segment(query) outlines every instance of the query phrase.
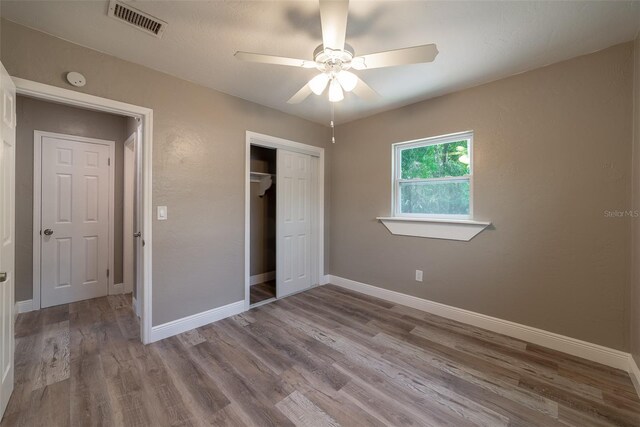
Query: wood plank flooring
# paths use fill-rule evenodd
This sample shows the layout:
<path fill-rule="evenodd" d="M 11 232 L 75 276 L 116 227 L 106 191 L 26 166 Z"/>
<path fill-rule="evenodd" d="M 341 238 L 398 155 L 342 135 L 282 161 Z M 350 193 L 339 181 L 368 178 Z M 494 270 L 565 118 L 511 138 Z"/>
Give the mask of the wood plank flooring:
<path fill-rule="evenodd" d="M 276 287 L 275 280 L 271 280 L 266 282 L 254 285 L 250 287 L 250 304 L 254 304 L 271 299 L 276 297 Z"/>
<path fill-rule="evenodd" d="M 16 326 L 16 387 L 1 426 L 242 426 L 360 426 L 367 425 L 466 426 L 640 426 L 640 402 L 627 373 L 558 352 L 328 285 L 250 310 L 245 313 L 144 347 L 138 340 L 138 323 L 125 296 L 111 296 L 19 315 Z"/>

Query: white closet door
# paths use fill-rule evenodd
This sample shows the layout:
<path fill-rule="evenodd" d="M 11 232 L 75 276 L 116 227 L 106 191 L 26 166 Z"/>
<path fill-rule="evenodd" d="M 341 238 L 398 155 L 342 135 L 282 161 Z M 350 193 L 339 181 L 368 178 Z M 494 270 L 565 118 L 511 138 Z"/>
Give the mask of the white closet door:
<path fill-rule="evenodd" d="M 0 100 L 1 104 L 0 133 L 0 322 L 1 326 L 0 333 L 0 377 L 1 381 L 0 392 L 0 420 L 4 412 L 14 387 L 14 284 L 15 224 L 15 160 L 16 88 L 4 67 L 0 63 Z"/>
<path fill-rule="evenodd" d="M 41 275 L 42 308 L 107 295 L 108 286 L 110 177 L 109 146 L 77 141 L 73 137 L 63 138 L 44 136 L 42 140 Z"/>
<path fill-rule="evenodd" d="M 312 177 L 311 168 L 311 156 L 294 152 L 277 149 L 277 261 L 276 272 L 277 294 L 278 298 L 307 289 L 312 286 L 311 273 L 311 206 L 312 202 L 311 181 Z"/>

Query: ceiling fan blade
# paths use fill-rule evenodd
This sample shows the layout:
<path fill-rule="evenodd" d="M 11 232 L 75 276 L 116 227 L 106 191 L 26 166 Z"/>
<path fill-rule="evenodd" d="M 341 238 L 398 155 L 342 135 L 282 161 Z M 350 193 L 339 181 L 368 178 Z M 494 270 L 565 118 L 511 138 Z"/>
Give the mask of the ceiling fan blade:
<path fill-rule="evenodd" d="M 268 55 L 238 51 L 233 55 L 238 59 L 244 61 L 261 63 L 308 68 L 315 68 L 317 64 L 313 61 Z"/>
<path fill-rule="evenodd" d="M 312 94 L 312 91 L 309 85 L 310 84 L 305 84 L 302 88 L 287 101 L 287 103 L 292 104 L 296 104 L 300 103 L 305 100 L 308 96 Z"/>
<path fill-rule="evenodd" d="M 379 98 L 379 94 L 368 85 L 361 79 L 359 78 L 357 83 L 353 91 L 357 96 L 368 101 L 374 101 Z"/>
<path fill-rule="evenodd" d="M 324 49 L 329 48 L 335 50 L 344 50 L 346 33 L 348 13 L 348 0 L 320 0 L 320 7 L 321 21 Z"/>
<path fill-rule="evenodd" d="M 429 44 L 418 46 L 388 51 L 370 54 L 353 58 L 352 63 L 352 67 L 357 70 L 361 70 L 402 65 L 431 62 L 435 59 L 439 52 L 435 44 Z"/>

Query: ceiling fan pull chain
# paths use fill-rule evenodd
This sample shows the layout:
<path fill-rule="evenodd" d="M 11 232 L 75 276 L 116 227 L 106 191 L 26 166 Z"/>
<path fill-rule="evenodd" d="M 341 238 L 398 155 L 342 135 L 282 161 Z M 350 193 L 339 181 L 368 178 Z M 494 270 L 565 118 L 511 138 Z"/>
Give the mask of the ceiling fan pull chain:
<path fill-rule="evenodd" d="M 330 125 L 332 132 L 332 136 L 331 141 L 334 145 L 335 143 L 335 135 L 334 116 L 334 105 L 335 104 L 331 103 L 331 118 Z"/>

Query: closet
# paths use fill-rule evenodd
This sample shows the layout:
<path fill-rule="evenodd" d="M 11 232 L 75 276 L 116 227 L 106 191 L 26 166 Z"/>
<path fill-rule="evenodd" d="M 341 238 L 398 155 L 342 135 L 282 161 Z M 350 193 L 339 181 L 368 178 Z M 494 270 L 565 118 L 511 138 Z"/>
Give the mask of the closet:
<path fill-rule="evenodd" d="M 323 194 L 322 187 L 324 149 L 260 134 L 248 132 L 247 145 L 247 171 L 245 223 L 245 303 L 247 307 L 259 305 L 308 289 L 320 283 L 323 260 L 323 242 L 321 238 L 323 223 Z"/>
<path fill-rule="evenodd" d="M 262 303 L 276 297 L 276 211 L 277 189 L 275 184 L 277 168 L 276 158 L 277 150 L 252 145 L 250 155 L 250 285 L 250 305 Z"/>

